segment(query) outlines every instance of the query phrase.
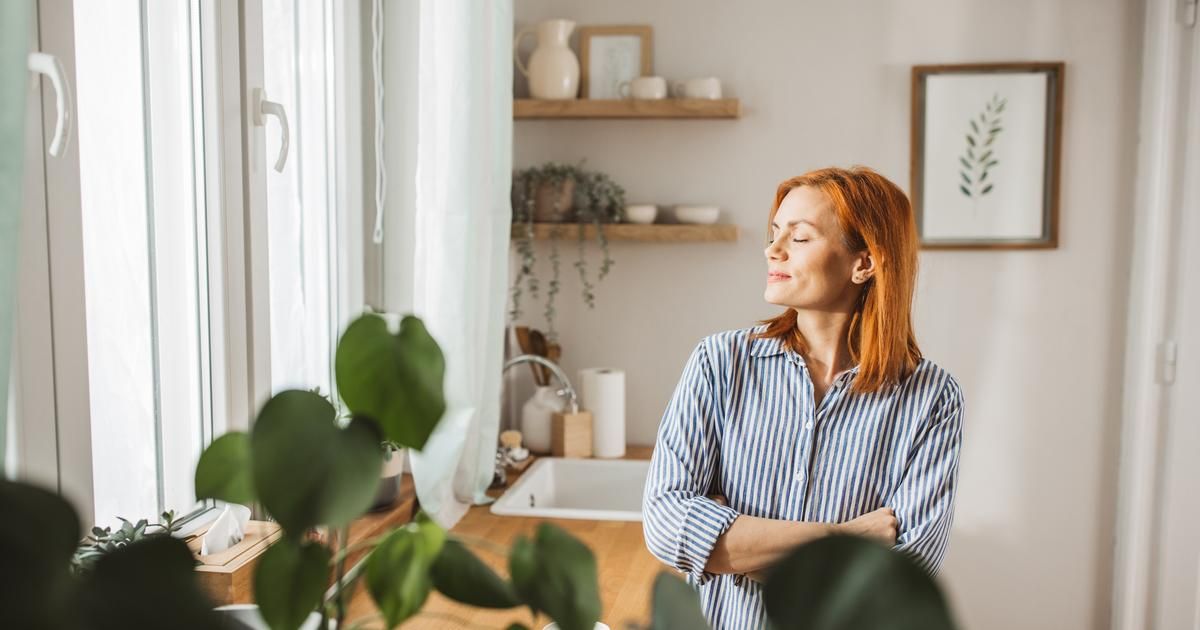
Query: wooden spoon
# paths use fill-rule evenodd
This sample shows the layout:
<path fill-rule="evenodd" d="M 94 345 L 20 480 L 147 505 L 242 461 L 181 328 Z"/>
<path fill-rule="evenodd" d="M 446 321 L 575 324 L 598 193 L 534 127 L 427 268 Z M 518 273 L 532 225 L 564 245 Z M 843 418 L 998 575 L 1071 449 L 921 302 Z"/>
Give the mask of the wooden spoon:
<path fill-rule="evenodd" d="M 532 353 L 542 357 L 547 357 L 547 342 L 542 332 L 536 329 L 530 329 L 530 336 Z M 537 371 L 539 375 L 537 382 L 539 386 L 544 386 L 549 384 L 551 376 L 549 370 L 545 366 L 537 365 Z"/>
<path fill-rule="evenodd" d="M 525 326 L 514 327 L 520 349 L 522 354 L 534 354 L 532 342 L 529 328 Z M 540 377 L 540 372 L 537 365 L 533 363 L 528 363 L 536 383 Z"/>
<path fill-rule="evenodd" d="M 547 358 L 556 364 L 558 364 L 558 361 L 561 355 L 561 348 L 558 343 L 553 343 L 548 345 L 547 350 Z"/>

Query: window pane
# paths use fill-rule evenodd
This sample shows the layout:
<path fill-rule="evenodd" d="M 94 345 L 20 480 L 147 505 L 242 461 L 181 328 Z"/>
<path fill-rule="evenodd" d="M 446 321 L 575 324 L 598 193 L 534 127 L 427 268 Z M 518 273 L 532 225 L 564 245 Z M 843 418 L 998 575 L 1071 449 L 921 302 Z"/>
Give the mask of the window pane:
<path fill-rule="evenodd" d="M 208 351 L 208 293 L 205 202 L 203 192 L 202 112 L 199 103 L 195 4 L 184 0 L 145 2 L 76 0 L 75 7 L 79 136 L 94 483 L 97 520 L 109 524 L 116 516 L 153 518 L 165 508 L 186 512 L 195 506 L 191 475 L 206 436 L 211 435 Z"/>
<path fill-rule="evenodd" d="M 333 256 L 336 233 L 332 163 L 332 71 L 329 3 L 324 0 L 263 0 L 264 79 L 267 98 L 283 104 L 291 126 L 291 150 L 283 173 L 266 168 L 269 234 L 272 390 L 319 387 L 326 393 L 332 391 L 332 351 L 338 319 L 334 303 L 336 270 Z M 273 165 L 280 146 L 280 129 L 273 119 L 267 124 L 266 164 Z"/>

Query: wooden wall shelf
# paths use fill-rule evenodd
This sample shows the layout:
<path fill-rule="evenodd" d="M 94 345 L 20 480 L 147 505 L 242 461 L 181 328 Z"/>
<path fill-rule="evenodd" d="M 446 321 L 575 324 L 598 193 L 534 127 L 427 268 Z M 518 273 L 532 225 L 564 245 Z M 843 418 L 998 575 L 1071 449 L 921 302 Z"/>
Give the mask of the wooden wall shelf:
<path fill-rule="evenodd" d="M 619 100 L 595 100 L 591 99 L 557 100 L 515 99 L 513 110 L 514 119 L 661 119 L 666 118 L 735 119 L 741 116 L 741 105 L 739 99 L 678 99 L 644 100 L 623 99 Z"/>
<path fill-rule="evenodd" d="M 732 242 L 738 239 L 738 226 L 730 224 L 699 225 L 695 224 L 636 224 L 614 223 L 604 225 L 604 234 L 609 241 L 682 242 Z M 552 231 L 557 227 L 559 240 L 578 239 L 578 224 L 568 223 L 534 223 L 534 240 L 548 240 L 552 238 Z M 522 238 L 525 233 L 525 224 L 513 224 L 511 232 L 512 239 Z M 593 242 L 596 238 L 596 227 L 588 223 L 584 228 L 584 239 Z"/>

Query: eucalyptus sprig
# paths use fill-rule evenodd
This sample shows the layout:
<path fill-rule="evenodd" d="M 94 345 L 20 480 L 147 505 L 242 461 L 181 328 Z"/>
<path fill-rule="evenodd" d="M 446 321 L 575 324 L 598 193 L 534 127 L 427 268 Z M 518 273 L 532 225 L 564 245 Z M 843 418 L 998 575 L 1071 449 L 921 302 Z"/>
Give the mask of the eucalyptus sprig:
<path fill-rule="evenodd" d="M 963 168 L 959 173 L 962 180 L 958 189 L 968 198 L 978 198 L 991 192 L 995 184 L 994 178 L 989 182 L 990 169 L 998 164 L 998 160 L 994 158 L 993 142 L 1002 130 L 1000 114 L 1004 111 L 1007 99 L 1000 99 L 999 94 L 994 94 L 978 117 L 978 124 L 974 118 L 969 119 L 970 132 L 966 133 L 966 146 L 965 155 L 958 157 Z"/>

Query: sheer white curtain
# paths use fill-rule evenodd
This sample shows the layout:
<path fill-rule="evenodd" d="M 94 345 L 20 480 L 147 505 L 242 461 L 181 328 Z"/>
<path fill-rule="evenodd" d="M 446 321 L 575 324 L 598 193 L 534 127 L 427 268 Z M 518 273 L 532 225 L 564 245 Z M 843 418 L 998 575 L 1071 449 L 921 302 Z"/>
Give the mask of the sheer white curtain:
<path fill-rule="evenodd" d="M 413 3 L 385 4 L 385 141 L 387 200 L 384 227 L 384 306 L 391 312 L 411 312 L 421 318 L 446 354 L 446 414 L 423 451 L 410 453 L 417 494 L 423 509 L 445 528 L 457 522 L 471 505 L 491 502 L 485 492 L 492 478 L 499 426 L 511 207 L 510 196 L 512 149 L 512 0 L 423 0 Z"/>

